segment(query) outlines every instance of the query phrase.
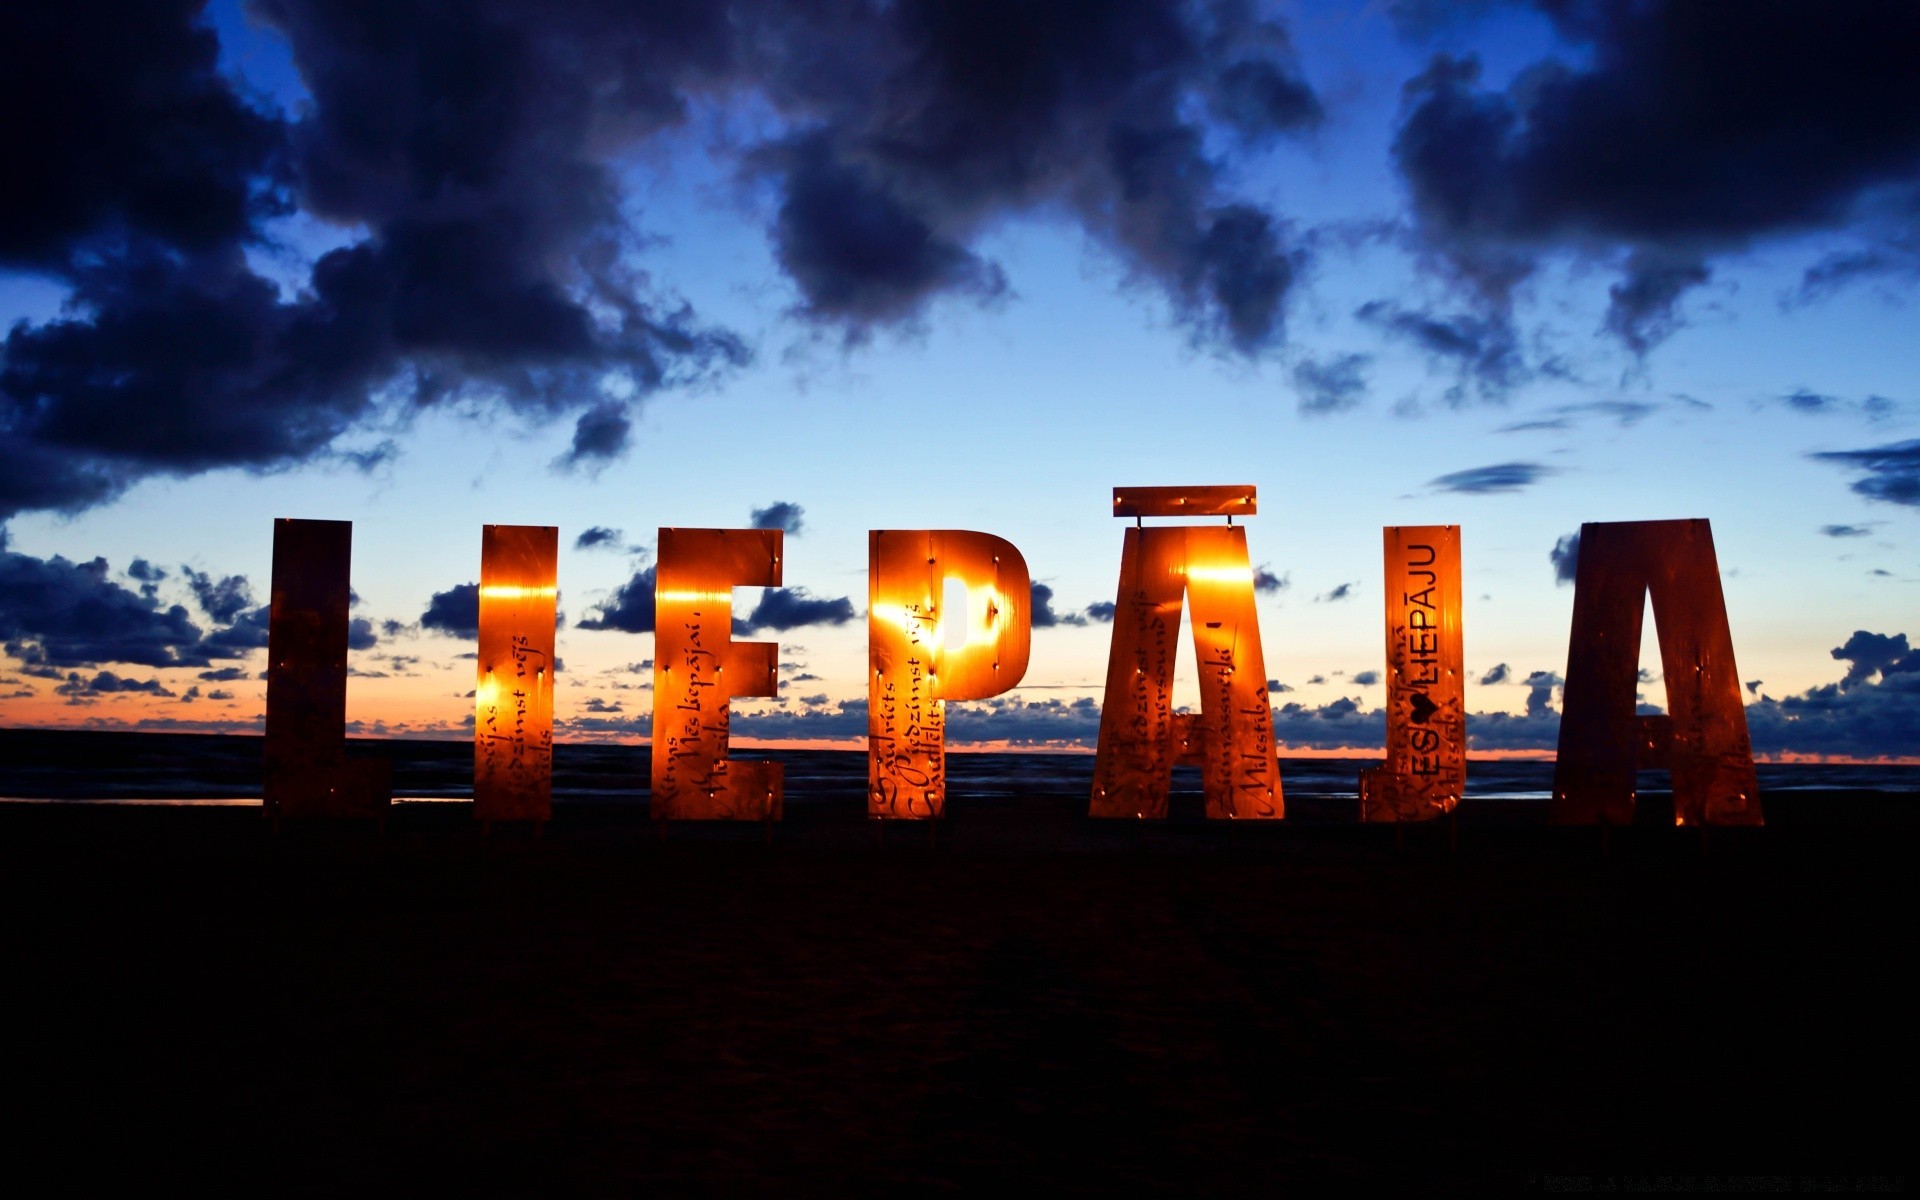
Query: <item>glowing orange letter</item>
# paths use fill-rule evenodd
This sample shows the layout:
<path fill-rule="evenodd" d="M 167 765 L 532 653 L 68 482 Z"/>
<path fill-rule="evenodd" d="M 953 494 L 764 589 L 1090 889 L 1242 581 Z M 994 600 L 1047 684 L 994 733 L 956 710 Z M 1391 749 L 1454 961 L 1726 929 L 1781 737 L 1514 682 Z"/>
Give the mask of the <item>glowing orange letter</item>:
<path fill-rule="evenodd" d="M 875 818 L 939 818 L 944 810 L 944 701 L 988 698 L 1010 690 L 1023 678 L 1030 654 L 1031 581 L 1024 558 L 1011 543 L 989 534 L 955 530 L 870 530 L 869 650 L 869 816 Z M 948 579 L 959 580 L 967 590 L 966 640 L 956 646 L 947 638 L 940 608 Z"/>
<path fill-rule="evenodd" d="M 731 697 L 777 695 L 777 643 L 732 641 L 732 587 L 781 585 L 783 538 L 781 530 L 662 528 L 659 537 L 656 582 L 656 659 L 652 746 L 652 814 L 655 819 L 776 820 L 783 815 L 782 769 L 778 763 L 728 760 Z"/>
<path fill-rule="evenodd" d="M 1557 823 L 1627 824 L 1633 820 L 1636 768 L 1669 766 L 1677 824 L 1760 824 L 1758 788 L 1711 530 L 1706 519 L 1584 524 L 1581 531 L 1568 662 L 1550 818 Z M 1668 717 L 1635 717 L 1635 702 L 1643 613 L 1650 592 L 1669 706 Z"/>
<path fill-rule="evenodd" d="M 1230 524 L 1218 527 L 1137 527 L 1126 530 L 1090 811 L 1096 817 L 1164 818 L 1175 760 L 1201 764 L 1207 815 L 1211 818 L 1281 818 L 1284 808 L 1245 531 Z M 1254 488 L 1236 487 L 1114 489 L 1115 516 L 1252 515 L 1256 510 Z M 1171 698 L 1183 595 L 1192 599 L 1192 628 L 1200 676 L 1201 710 L 1197 717 L 1173 713 Z"/>
<path fill-rule="evenodd" d="M 475 741 L 474 813 L 480 820 L 547 820 L 551 809 L 552 730 L 558 529 L 551 527 L 484 525 L 479 600 Z"/>
<path fill-rule="evenodd" d="M 1459 526 L 1387 527 L 1383 530 L 1385 578 L 1385 625 L 1388 674 L 1386 764 L 1361 772 L 1360 805 L 1362 821 L 1412 821 L 1432 819 L 1453 810 L 1463 793 L 1466 761 Z"/>

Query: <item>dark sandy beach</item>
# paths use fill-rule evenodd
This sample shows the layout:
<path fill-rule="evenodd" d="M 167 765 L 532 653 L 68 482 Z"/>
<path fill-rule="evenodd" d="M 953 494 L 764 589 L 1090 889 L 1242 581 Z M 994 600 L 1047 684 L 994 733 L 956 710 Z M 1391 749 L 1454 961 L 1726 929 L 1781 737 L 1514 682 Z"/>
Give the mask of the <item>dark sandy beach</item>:
<path fill-rule="evenodd" d="M 0 805 L 0 897 L 12 1014 L 4 1070 L 12 1178 L 88 1191 L 181 1183 L 203 1191 L 596 1194 L 971 1192 L 1018 1181 L 1059 1193 L 1271 1194 L 1296 1181 L 1519 1191 L 1548 1182 L 1815 1176 L 1853 1184 L 1902 1171 L 1911 1143 L 1912 799 L 1803 794 L 1766 829 L 1717 831 L 1706 848 L 1685 830 L 1617 830 L 1604 861 L 1594 830 L 1556 830 L 1492 805 L 1463 817 L 1457 855 L 1439 828 L 1414 828 L 1399 850 L 1387 828 L 1092 825 L 1068 796 L 959 803 L 932 845 L 923 826 L 892 826 L 884 846 L 858 813 L 798 808 L 767 842 L 760 827 L 681 826 L 659 842 L 638 808 L 580 805 L 561 810 L 540 841 L 515 828 L 480 840 L 461 805 L 403 805 L 381 839 L 365 827 L 265 829 L 259 810 Z"/>

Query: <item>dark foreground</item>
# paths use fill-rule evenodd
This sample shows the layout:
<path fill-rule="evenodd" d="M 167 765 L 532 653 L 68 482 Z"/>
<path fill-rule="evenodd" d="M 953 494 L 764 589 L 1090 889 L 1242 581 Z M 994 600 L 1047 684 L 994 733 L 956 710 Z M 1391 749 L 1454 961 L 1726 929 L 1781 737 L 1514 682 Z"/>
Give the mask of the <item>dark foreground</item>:
<path fill-rule="evenodd" d="M 1397 851 L 1390 829 L 1089 825 L 1075 800 L 1041 797 L 957 812 L 930 845 L 924 827 L 892 826 L 884 846 L 858 817 L 799 810 L 764 843 L 759 827 L 681 827 L 661 843 L 632 807 L 562 810 L 541 841 L 510 829 L 482 842 L 459 805 L 405 807 L 381 840 L 362 828 L 263 828 L 258 810 L 0 806 L 0 923 L 7 952 L 7 1178 L 89 1193 L 179 1181 L 201 1192 L 598 1194 L 972 1192 L 1019 1181 L 1066 1193 L 1276 1194 L 1294 1180 L 1517 1191 L 1552 1184 L 1815 1176 L 1831 1184 L 1898 1183 L 1912 1144 L 1912 802 L 1806 795 L 1766 830 L 1717 831 L 1706 849 L 1685 830 L 1617 830 L 1603 860 L 1597 834 L 1480 812 L 1449 855 L 1444 829 L 1414 829 Z"/>

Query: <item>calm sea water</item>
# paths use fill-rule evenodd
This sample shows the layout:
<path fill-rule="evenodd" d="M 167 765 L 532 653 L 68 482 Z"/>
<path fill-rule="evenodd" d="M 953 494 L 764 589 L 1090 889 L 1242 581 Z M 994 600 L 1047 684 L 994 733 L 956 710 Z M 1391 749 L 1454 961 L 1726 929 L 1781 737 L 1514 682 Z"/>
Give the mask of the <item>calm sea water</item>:
<path fill-rule="evenodd" d="M 257 804 L 261 789 L 261 739 L 256 736 L 25 730 L 0 730 L 0 798 L 72 801 L 141 801 L 162 803 Z M 1085 795 L 1090 791 L 1094 758 L 1089 754 L 951 753 L 948 760 L 950 796 Z M 387 758 L 392 764 L 395 797 L 418 801 L 461 800 L 471 797 L 472 748 L 466 742 L 352 741 L 350 755 Z M 561 745 L 555 750 L 555 802 L 644 800 L 649 772 L 648 750 L 637 746 Z M 737 754 L 784 763 L 788 805 L 834 803 L 865 795 L 866 755 L 851 751 L 741 751 Z M 1837 765 L 1760 765 L 1762 792 L 1830 790 L 1920 794 L 1920 767 Z M 1545 801 L 1551 783 L 1552 763 L 1505 761 L 1469 764 L 1468 799 Z M 1283 786 L 1289 797 L 1335 798 L 1355 795 L 1357 773 L 1372 760 L 1282 759 Z M 1175 794 L 1199 792 L 1197 770 L 1176 772 Z M 1648 791 L 1659 790 L 1659 779 L 1649 776 Z"/>

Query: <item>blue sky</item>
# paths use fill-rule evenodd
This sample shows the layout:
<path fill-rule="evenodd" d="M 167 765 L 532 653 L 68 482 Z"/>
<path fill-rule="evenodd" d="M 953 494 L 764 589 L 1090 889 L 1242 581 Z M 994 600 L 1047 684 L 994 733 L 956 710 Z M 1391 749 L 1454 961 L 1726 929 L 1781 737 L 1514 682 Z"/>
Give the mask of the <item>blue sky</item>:
<path fill-rule="evenodd" d="M 1913 756 L 1920 714 L 1906 643 L 1920 572 L 1920 353 L 1908 331 L 1920 242 L 1920 35 L 1908 6 L 1730 8 L 1650 5 L 1054 5 L 907 4 L 674 6 L 496 6 L 442 23 L 444 8 L 273 3 L 156 6 L 137 21 L 63 8 L 11 45 L 12 109 L 46 116 L 0 146 L 25 171 L 0 227 L 1 410 L 16 477 L 5 492 L 0 722 L 255 728 L 263 692 L 250 617 L 266 599 L 272 517 L 353 519 L 360 636 L 349 714 L 369 731 L 458 736 L 470 719 L 470 641 L 431 613 L 434 598 L 476 578 L 481 522 L 561 526 L 561 735 L 635 737 L 646 728 L 649 633 L 616 627 L 619 590 L 645 571 L 658 526 L 741 526 L 776 502 L 805 510 L 787 548 L 787 585 L 864 610 L 866 529 L 971 527 L 1013 540 L 1066 621 L 1037 631 L 1027 686 L 968 725 L 990 741 L 1085 741 L 1110 630 L 1084 610 L 1113 597 L 1120 529 L 1105 513 L 1113 485 L 1254 482 L 1262 495 L 1249 542 L 1284 587 L 1261 594 L 1263 634 L 1284 745 L 1327 748 L 1377 743 L 1380 664 L 1379 527 L 1462 524 L 1469 668 L 1505 680 L 1469 689 L 1487 749 L 1549 747 L 1572 598 L 1549 553 L 1584 521 L 1709 517 L 1761 750 Z M 862 726 L 864 621 L 783 629 L 783 699 L 742 704 L 737 730 L 772 737 L 854 737 Z"/>

